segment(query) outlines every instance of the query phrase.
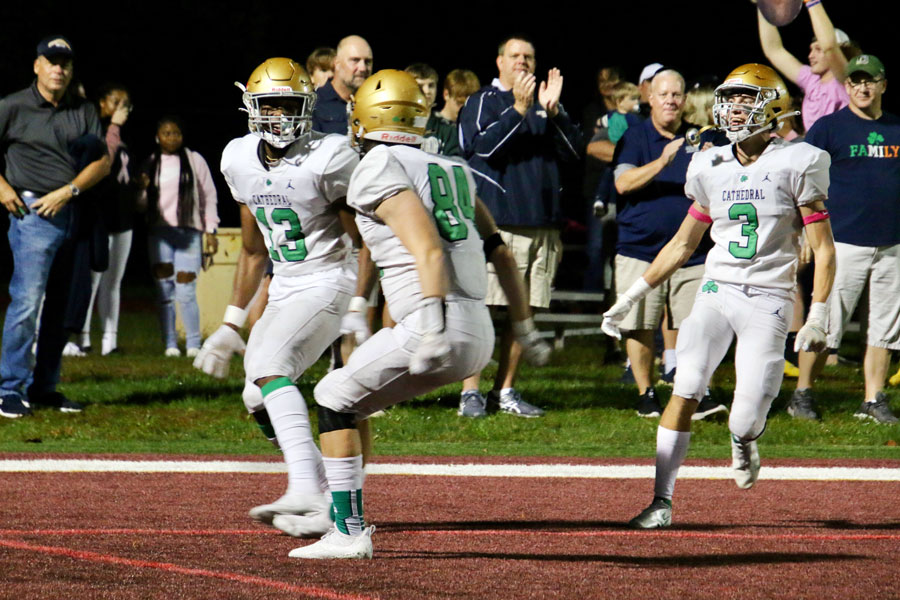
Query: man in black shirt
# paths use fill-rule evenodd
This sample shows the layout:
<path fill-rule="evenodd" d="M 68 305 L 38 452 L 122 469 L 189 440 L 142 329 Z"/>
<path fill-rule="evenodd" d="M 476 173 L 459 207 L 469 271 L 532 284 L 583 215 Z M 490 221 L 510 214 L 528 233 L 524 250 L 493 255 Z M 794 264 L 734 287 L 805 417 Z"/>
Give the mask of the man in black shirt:
<path fill-rule="evenodd" d="M 70 278 L 57 258 L 65 255 L 60 249 L 72 231 L 72 200 L 109 174 L 109 163 L 96 108 L 69 90 L 73 75 L 73 52 L 70 42 L 60 35 L 43 39 L 38 45 L 34 68 L 36 79 L 31 86 L 0 100 L 0 144 L 5 150 L 6 172 L 0 179 L 0 203 L 11 215 L 8 235 L 14 263 L 14 270 L 9 289 L 11 300 L 5 317 L 0 358 L 0 415 L 11 418 L 30 415 L 30 403 L 52 406 L 66 412 L 78 412 L 82 407 L 56 391 L 62 352 L 66 339 L 62 326 Z M 44 298 L 36 358 L 32 360 L 31 351 L 37 329 L 37 320 L 42 297 Z"/>

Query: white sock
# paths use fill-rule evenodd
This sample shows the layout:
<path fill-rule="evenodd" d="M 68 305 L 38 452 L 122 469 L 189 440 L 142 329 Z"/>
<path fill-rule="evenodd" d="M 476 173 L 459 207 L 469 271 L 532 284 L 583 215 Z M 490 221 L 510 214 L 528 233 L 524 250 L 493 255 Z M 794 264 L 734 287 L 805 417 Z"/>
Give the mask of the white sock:
<path fill-rule="evenodd" d="M 673 349 L 665 349 L 664 352 L 664 363 L 665 373 L 669 373 L 677 367 L 676 351 Z"/>
<path fill-rule="evenodd" d="M 108 354 L 117 348 L 117 335 L 116 331 L 111 333 L 104 333 L 102 337 L 101 344 L 101 354 L 104 355 Z"/>
<path fill-rule="evenodd" d="M 322 458 L 319 450 L 314 441 L 310 426 L 306 404 L 300 391 L 292 383 L 270 390 L 264 396 L 264 403 L 280 446 L 288 471 L 288 481 L 287 494 L 322 494 L 325 490 L 321 487 L 319 473 Z"/>
<path fill-rule="evenodd" d="M 690 441 L 691 433 L 675 431 L 659 426 L 657 432 L 656 475 L 654 493 L 655 497 L 660 497 L 671 500 L 673 495 L 675 482 L 678 471 L 686 456 Z"/>

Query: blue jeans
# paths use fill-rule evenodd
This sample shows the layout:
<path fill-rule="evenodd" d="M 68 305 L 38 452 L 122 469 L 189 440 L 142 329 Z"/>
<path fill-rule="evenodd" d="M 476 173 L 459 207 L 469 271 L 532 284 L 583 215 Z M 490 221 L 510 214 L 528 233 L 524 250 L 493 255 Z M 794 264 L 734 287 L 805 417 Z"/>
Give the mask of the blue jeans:
<path fill-rule="evenodd" d="M 11 301 L 5 317 L 0 358 L 0 394 L 23 397 L 26 391 L 35 398 L 54 391 L 59 379 L 62 350 L 66 342 L 67 335 L 63 329 L 70 279 L 65 263 L 70 259 L 70 252 L 60 251 L 66 241 L 71 239 L 72 207 L 67 205 L 53 218 L 38 217 L 33 211 L 20 220 L 11 216 L 8 237 L 14 263 L 14 268 L 9 287 Z M 37 356 L 33 356 L 32 349 L 37 329 L 39 311 L 41 317 Z M 42 297 L 45 302 L 41 310 Z"/>
<path fill-rule="evenodd" d="M 201 342 L 199 308 L 196 296 L 196 277 L 202 264 L 201 232 L 195 229 L 158 226 L 149 230 L 149 254 L 151 265 L 155 270 L 160 264 L 169 264 L 173 266 L 173 276 L 156 278 L 159 300 L 159 316 L 162 332 L 162 337 L 166 348 L 177 347 L 174 300 L 179 306 L 186 334 L 186 348 L 200 348 Z M 192 273 L 194 277 L 193 281 L 181 283 L 177 281 L 177 273 Z"/>

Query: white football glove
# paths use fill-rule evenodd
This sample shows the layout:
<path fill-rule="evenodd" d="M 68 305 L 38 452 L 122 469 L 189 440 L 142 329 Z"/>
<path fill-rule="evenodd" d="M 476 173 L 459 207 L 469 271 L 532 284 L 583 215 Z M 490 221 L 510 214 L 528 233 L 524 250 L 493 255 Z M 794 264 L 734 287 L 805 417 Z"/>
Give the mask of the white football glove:
<path fill-rule="evenodd" d="M 512 330 L 516 340 L 522 348 L 522 354 L 528 363 L 535 366 L 542 366 L 547 364 L 549 360 L 551 352 L 551 348 L 540 336 L 533 323 L 533 319 L 529 318 L 525 320 L 512 323 Z"/>
<path fill-rule="evenodd" d="M 415 351 L 410 358 L 409 369 L 411 374 L 416 375 L 446 368 L 450 365 L 451 353 L 452 349 L 444 332 L 431 332 L 423 335 L 422 339 Z"/>
<path fill-rule="evenodd" d="M 604 318 L 601 325 L 601 330 L 606 334 L 621 340 L 621 334 L 619 326 L 631 309 L 634 304 L 645 296 L 653 288 L 641 277 L 625 292 L 618 297 L 614 305 L 607 311 L 603 315 Z"/>
<path fill-rule="evenodd" d="M 796 335 L 794 347 L 794 351 L 823 352 L 826 348 L 826 304 L 821 302 L 811 304 L 806 322 Z"/>
<path fill-rule="evenodd" d="M 348 310 L 341 319 L 340 332 L 343 335 L 353 334 L 357 345 L 361 345 L 372 335 L 366 320 L 366 312 L 368 308 L 368 302 L 366 298 L 357 296 L 351 299 Z"/>
<path fill-rule="evenodd" d="M 224 323 L 210 336 L 206 339 L 193 363 L 194 367 L 208 374 L 218 378 L 223 378 L 227 376 L 232 356 L 235 352 L 243 355 L 246 345 L 239 333 Z"/>
<path fill-rule="evenodd" d="M 428 297 L 423 299 L 419 309 L 419 327 L 422 332 L 422 338 L 417 348 L 410 357 L 409 368 L 411 374 L 416 375 L 443 368 L 449 366 L 452 349 L 445 333 L 444 308 L 443 298 L 437 297 Z"/>

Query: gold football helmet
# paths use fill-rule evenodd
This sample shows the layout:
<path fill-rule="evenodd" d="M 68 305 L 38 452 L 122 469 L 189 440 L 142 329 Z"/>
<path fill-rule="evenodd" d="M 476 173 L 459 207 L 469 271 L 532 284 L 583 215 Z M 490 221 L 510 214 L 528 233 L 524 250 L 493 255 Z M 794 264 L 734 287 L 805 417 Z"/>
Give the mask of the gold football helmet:
<path fill-rule="evenodd" d="M 249 116 L 248 123 L 250 132 L 260 137 L 274 147 L 283 148 L 307 134 L 311 128 L 312 113 L 317 98 L 309 76 L 303 67 L 289 58 L 270 58 L 256 68 L 251 74 L 246 87 L 238 82 L 234 83 L 243 91 L 242 101 Z"/>
<path fill-rule="evenodd" d="M 360 144 L 364 138 L 384 142 L 417 145 L 422 143 L 429 114 L 429 106 L 414 77 L 403 71 L 388 69 L 372 74 L 358 89 L 351 100 L 352 106 L 350 121 L 351 144 Z"/>
<path fill-rule="evenodd" d="M 752 63 L 743 65 L 735 69 L 728 75 L 723 83 L 716 88 L 713 112 L 716 125 L 723 130 L 732 142 L 738 142 L 763 131 L 778 130 L 781 126 L 780 121 L 798 113 L 791 110 L 791 99 L 783 81 L 773 69 L 765 65 Z M 731 102 L 727 99 L 736 94 L 744 94 L 755 97 L 753 104 L 740 104 Z M 748 114 L 744 124 L 732 124 L 732 117 L 736 111 Z"/>

